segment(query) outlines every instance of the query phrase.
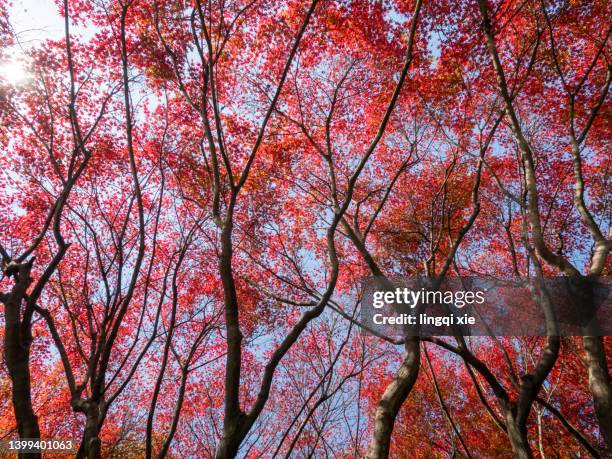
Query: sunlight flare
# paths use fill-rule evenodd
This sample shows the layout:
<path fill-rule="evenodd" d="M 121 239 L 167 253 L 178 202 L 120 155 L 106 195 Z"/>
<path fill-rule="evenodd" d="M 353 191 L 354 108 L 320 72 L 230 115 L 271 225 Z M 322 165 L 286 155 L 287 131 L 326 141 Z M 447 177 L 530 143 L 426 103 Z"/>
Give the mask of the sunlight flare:
<path fill-rule="evenodd" d="M 18 85 L 24 83 L 29 79 L 30 75 L 23 60 L 12 57 L 7 60 L 0 63 L 0 79 L 11 85 Z"/>

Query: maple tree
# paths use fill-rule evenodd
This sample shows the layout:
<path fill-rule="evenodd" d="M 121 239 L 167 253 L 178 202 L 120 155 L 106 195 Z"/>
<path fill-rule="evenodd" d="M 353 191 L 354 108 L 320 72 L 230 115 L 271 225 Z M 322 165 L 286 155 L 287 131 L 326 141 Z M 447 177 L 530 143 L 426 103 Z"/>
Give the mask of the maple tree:
<path fill-rule="evenodd" d="M 10 16 L 12 5 L 0 0 L 0 62 L 10 61 L 16 48 L 27 68 L 27 78 L 17 81 L 0 72 L 0 207 L 0 317 L 3 357 L 0 373 L 0 438 L 74 438 L 77 457 L 486 457 L 607 456 L 612 440 L 612 387 L 609 372 L 610 341 L 591 323 L 579 337 L 559 337 L 544 280 L 561 274 L 574 281 L 576 299 L 587 309 L 592 302 L 591 280 L 610 273 L 610 147 L 610 5 L 606 1 L 566 2 L 553 0 L 277 1 L 56 0 L 64 36 L 24 46 Z M 392 337 L 375 332 L 360 320 L 361 278 L 375 275 L 384 286 L 400 277 L 429 276 L 437 289 L 446 278 L 471 275 L 534 278 L 531 294 L 543 312 L 547 336 L 539 337 Z"/>

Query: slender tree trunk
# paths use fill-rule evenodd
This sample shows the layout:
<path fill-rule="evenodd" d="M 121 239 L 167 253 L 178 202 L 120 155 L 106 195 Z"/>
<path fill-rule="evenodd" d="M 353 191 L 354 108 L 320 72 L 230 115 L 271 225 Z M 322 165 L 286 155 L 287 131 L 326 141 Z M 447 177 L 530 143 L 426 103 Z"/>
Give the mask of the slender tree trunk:
<path fill-rule="evenodd" d="M 542 409 L 538 409 L 537 412 L 537 419 L 538 441 L 538 447 L 541 458 L 542 459 L 546 459 L 546 456 L 543 443 L 543 422 Z"/>
<path fill-rule="evenodd" d="M 609 450 L 612 446 L 612 387 L 603 340 L 596 318 L 596 311 L 595 296 L 592 283 L 589 277 L 570 279 L 570 284 L 576 309 L 584 321 L 583 326 L 583 344 L 587 362 L 588 380 L 593 399 L 595 412 L 599 425 L 600 431 Z"/>
<path fill-rule="evenodd" d="M 223 229 L 221 235 L 221 253 L 219 263 L 219 270 L 223 286 L 224 296 L 225 319 L 227 330 L 227 348 L 225 382 L 225 407 L 223 431 L 222 437 L 217 449 L 216 458 L 221 459 L 232 458 L 236 456 L 242 439 L 241 426 L 244 414 L 241 410 L 239 400 L 239 391 L 241 375 L 241 353 L 242 335 L 239 325 L 239 309 L 232 269 L 232 224 L 230 216 Z"/>
<path fill-rule="evenodd" d="M 6 361 L 12 385 L 12 400 L 17 426 L 18 433 L 20 438 L 31 438 L 35 439 L 40 438 L 40 432 L 38 423 L 38 419 L 34 412 L 31 397 L 31 382 L 29 364 L 30 344 L 26 343 L 22 344 L 12 336 L 15 332 L 8 329 L 12 328 L 7 325 L 5 345 L 6 355 Z M 30 458 L 40 457 L 39 453 L 33 453 L 26 456 Z M 25 457 L 25 455 L 20 454 L 19 457 Z M 32 338 L 27 337 L 26 341 Z"/>
<path fill-rule="evenodd" d="M 420 345 L 418 337 L 408 338 L 405 346 L 406 352 L 404 359 L 396 375 L 392 381 L 387 387 L 381 399 L 378 404 L 375 414 L 375 421 L 373 437 L 369 446 L 366 459 L 384 459 L 388 457 L 391 443 L 391 437 L 397 415 L 403 403 L 412 389 L 417 379 L 420 365 Z"/>
<path fill-rule="evenodd" d="M 166 440 L 165 440 L 157 457 L 159 459 L 165 458 L 168 453 L 171 444 L 177 429 L 180 416 L 184 400 L 184 398 L 187 382 L 188 375 L 188 371 L 186 367 L 182 370 L 181 380 L 181 384 L 179 390 L 179 394 L 177 402 L 175 408 L 172 423 L 168 434 Z"/>
<path fill-rule="evenodd" d="M 587 359 L 588 379 L 591 392 L 593 397 L 595 412 L 598 419 L 600 430 L 609 450 L 612 446 L 612 388 L 603 340 L 600 336 L 583 336 L 583 342 L 584 348 Z"/>
<path fill-rule="evenodd" d="M 5 322 L 4 355 L 12 386 L 12 400 L 19 438 L 40 438 L 38 419 L 34 412 L 31 397 L 31 378 L 29 365 L 30 349 L 32 338 L 31 323 L 22 323 L 21 316 L 22 304 L 32 280 L 30 276 L 32 261 L 11 268 L 11 272 L 6 274 L 14 275 L 15 283 L 10 293 L 3 298 L 5 306 Z M 26 456 L 32 458 L 37 458 L 41 457 L 39 453 L 33 453 Z M 25 457 L 22 453 L 18 457 Z"/>

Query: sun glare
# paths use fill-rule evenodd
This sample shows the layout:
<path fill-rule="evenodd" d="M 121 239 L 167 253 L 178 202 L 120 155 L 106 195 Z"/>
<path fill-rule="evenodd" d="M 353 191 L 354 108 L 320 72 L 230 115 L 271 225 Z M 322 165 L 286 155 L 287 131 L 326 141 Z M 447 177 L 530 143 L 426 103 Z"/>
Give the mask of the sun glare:
<path fill-rule="evenodd" d="M 12 85 L 16 85 L 20 84 L 24 82 L 28 79 L 29 75 L 27 70 L 23 62 L 14 58 L 0 63 L 0 79 Z"/>

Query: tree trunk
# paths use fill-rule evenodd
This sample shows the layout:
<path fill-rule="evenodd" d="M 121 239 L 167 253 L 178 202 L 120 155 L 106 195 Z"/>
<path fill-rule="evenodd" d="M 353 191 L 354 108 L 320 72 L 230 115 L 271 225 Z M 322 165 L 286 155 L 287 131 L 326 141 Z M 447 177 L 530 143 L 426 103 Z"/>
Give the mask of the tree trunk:
<path fill-rule="evenodd" d="M 406 346 L 406 353 L 403 361 L 395 377 L 387 387 L 381 399 L 378 404 L 375 414 L 375 421 L 373 437 L 368 449 L 366 459 L 384 459 L 388 457 L 391 443 L 391 437 L 397 415 L 403 403 L 417 380 L 420 362 L 420 346 L 418 337 L 412 337 L 407 339 Z"/>
<path fill-rule="evenodd" d="M 583 341 L 587 362 L 588 376 L 589 386 L 592 393 L 594 403 L 595 413 L 597 417 L 601 433 L 606 443 L 608 451 L 612 446 L 612 389 L 605 351 L 602 338 L 598 336 L 584 336 Z"/>
<path fill-rule="evenodd" d="M 237 457 L 238 451 L 243 438 L 240 434 L 240 418 L 234 418 L 231 422 L 225 421 L 223 435 L 219 444 L 215 455 L 215 459 L 232 459 Z"/>
<path fill-rule="evenodd" d="M 233 225 L 230 217 L 223 228 L 221 235 L 221 244 L 222 248 L 219 263 L 219 271 L 222 282 L 224 295 L 225 322 L 227 330 L 227 347 L 225 381 L 225 405 L 222 437 L 217 449 L 216 458 L 222 459 L 235 457 L 243 437 L 240 433 L 243 414 L 240 407 L 239 394 L 241 375 L 241 353 L 242 335 L 239 324 L 239 308 L 232 268 L 232 231 Z"/>
<path fill-rule="evenodd" d="M 12 400 L 19 438 L 27 438 L 36 439 L 40 438 L 40 431 L 37 417 L 34 413 L 31 396 L 31 378 L 29 364 L 30 348 L 32 340 L 31 324 L 23 324 L 21 318 L 21 307 L 31 280 L 30 273 L 32 266 L 31 262 L 16 266 L 12 271 L 16 282 L 4 301 L 5 305 L 5 330 L 4 345 L 5 359 L 12 386 Z M 26 455 L 30 458 L 41 458 L 39 452 Z M 26 457 L 22 453 L 18 457 Z"/>
<path fill-rule="evenodd" d="M 99 436 L 100 430 L 100 411 L 99 406 L 97 403 L 90 401 L 85 402 L 86 422 L 81 445 L 77 454 L 77 458 L 81 459 L 85 458 L 90 459 L 101 459 L 101 440 Z"/>
<path fill-rule="evenodd" d="M 12 385 L 12 399 L 19 437 L 22 439 L 36 439 L 40 438 L 40 432 L 38 423 L 38 419 L 34 412 L 31 397 L 31 386 L 29 364 L 29 360 L 30 344 L 22 345 L 13 342 L 11 343 L 5 343 L 6 355 L 6 360 Z M 39 453 L 27 454 L 27 458 L 41 458 Z M 6 334 L 8 338 L 12 334 L 7 326 Z M 19 457 L 26 457 L 25 454 L 19 454 Z M 5 341 L 14 341 L 12 338 Z"/>
<path fill-rule="evenodd" d="M 512 412 L 508 412 L 506 416 L 506 420 L 507 432 L 513 451 L 518 459 L 533 459 L 533 457 L 527 436 L 527 430 L 525 425 L 522 426 L 517 422 Z"/>
<path fill-rule="evenodd" d="M 591 278 L 587 277 L 570 279 L 570 286 L 575 306 L 583 321 L 583 344 L 587 362 L 587 366 L 589 386 L 593 397 L 594 407 L 600 430 L 608 449 L 612 448 L 612 387 L 607 362 L 605 348 L 596 317 L 595 295 Z"/>

